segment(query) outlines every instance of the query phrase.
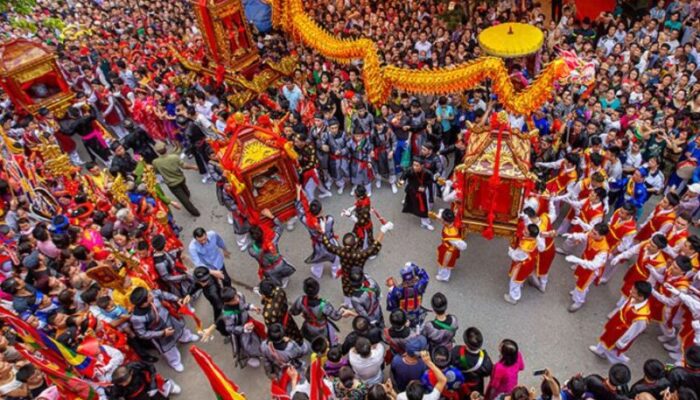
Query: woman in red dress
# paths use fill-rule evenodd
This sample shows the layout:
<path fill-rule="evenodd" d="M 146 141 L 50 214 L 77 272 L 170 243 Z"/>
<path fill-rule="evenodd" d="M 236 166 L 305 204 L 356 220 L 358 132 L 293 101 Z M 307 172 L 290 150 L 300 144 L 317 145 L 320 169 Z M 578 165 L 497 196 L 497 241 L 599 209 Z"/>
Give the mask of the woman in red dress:
<path fill-rule="evenodd" d="M 138 89 L 135 92 L 135 99 L 131 110 L 134 121 L 143 126 L 151 138 L 155 140 L 164 140 L 166 136 L 165 130 L 161 119 L 157 114 L 157 102 L 154 96 L 150 95 L 147 95 L 145 91 Z"/>

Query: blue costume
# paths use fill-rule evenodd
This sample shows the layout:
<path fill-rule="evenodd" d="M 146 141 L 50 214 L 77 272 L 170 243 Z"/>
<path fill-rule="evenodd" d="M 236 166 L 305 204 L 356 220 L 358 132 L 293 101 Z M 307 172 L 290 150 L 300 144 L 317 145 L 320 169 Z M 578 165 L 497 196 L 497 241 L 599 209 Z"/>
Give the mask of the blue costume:
<path fill-rule="evenodd" d="M 619 181 L 621 189 L 623 190 L 623 196 L 618 197 L 618 202 L 614 206 L 618 209 L 625 201 L 636 207 L 637 211 L 637 219 L 639 219 L 643 210 L 644 203 L 648 200 L 649 196 L 646 186 L 643 182 L 641 183 L 634 182 L 631 176 L 628 176 Z M 642 170 L 642 176 L 646 176 L 646 172 Z"/>
<path fill-rule="evenodd" d="M 399 286 L 395 286 L 390 289 L 387 295 L 387 310 L 391 312 L 397 309 L 401 309 L 405 311 L 412 327 L 418 326 L 423 321 L 426 311 L 422 306 L 422 297 L 426 290 L 429 282 L 429 275 L 426 270 L 412 263 L 407 263 L 401 270 L 402 282 Z"/>
<path fill-rule="evenodd" d="M 446 386 L 442 393 L 442 398 L 451 399 L 460 399 L 460 390 L 465 381 L 463 374 L 459 369 L 453 366 L 448 366 L 448 367 L 441 369 L 447 380 Z M 434 375 L 429 369 L 422 374 L 421 383 L 428 393 L 432 391 L 437 380 Z"/>

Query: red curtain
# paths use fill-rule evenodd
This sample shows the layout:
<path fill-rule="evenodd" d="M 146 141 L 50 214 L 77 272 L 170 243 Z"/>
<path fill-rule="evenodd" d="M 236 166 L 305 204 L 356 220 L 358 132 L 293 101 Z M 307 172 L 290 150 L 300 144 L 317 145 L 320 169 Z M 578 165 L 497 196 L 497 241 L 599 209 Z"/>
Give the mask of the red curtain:
<path fill-rule="evenodd" d="M 578 0 L 574 3 L 576 3 L 577 18 L 580 19 L 587 17 L 591 20 L 593 20 L 599 16 L 601 12 L 612 12 L 616 5 L 616 0 L 597 0 L 593 1 L 589 0 Z"/>

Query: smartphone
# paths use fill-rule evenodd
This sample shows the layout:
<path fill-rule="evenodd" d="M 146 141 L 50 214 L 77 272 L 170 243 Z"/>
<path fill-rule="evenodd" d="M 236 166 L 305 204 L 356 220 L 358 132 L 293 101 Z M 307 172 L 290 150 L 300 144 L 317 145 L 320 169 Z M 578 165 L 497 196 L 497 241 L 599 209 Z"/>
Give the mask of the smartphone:
<path fill-rule="evenodd" d="M 544 369 L 540 370 L 538 370 L 534 371 L 533 375 L 535 376 L 544 375 L 544 374 L 546 370 Z"/>

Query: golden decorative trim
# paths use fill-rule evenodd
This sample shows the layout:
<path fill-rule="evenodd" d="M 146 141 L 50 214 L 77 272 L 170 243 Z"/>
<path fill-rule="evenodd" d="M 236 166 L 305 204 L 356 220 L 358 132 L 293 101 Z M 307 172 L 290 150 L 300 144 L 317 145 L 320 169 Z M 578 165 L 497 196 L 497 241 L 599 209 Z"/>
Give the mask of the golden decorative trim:
<path fill-rule="evenodd" d="M 502 59 L 493 57 L 484 57 L 474 61 L 453 67 L 424 70 L 412 70 L 390 66 L 381 66 L 377 44 L 370 39 L 342 40 L 335 37 L 319 26 L 304 10 L 302 0 L 271 0 L 273 12 L 273 23 L 299 41 L 327 58 L 341 62 L 362 61 L 362 76 L 369 101 L 375 104 L 383 104 L 388 98 L 393 87 L 414 93 L 429 94 L 444 94 L 460 92 L 479 86 L 484 80 L 492 80 L 492 91 L 497 95 L 504 108 L 511 113 L 529 115 L 551 97 L 553 84 L 558 80 L 569 76 L 571 69 L 563 59 L 556 59 L 546 66 L 538 78 L 524 90 L 517 93 Z"/>

